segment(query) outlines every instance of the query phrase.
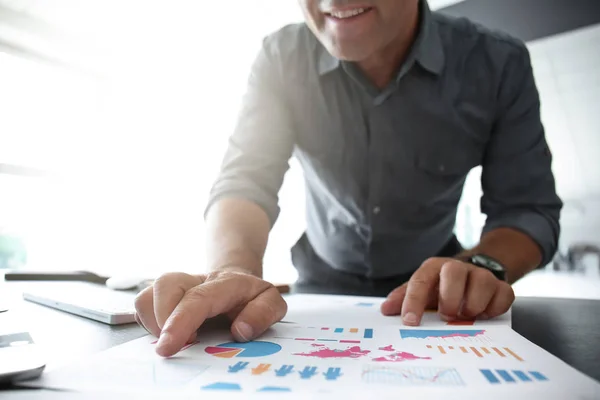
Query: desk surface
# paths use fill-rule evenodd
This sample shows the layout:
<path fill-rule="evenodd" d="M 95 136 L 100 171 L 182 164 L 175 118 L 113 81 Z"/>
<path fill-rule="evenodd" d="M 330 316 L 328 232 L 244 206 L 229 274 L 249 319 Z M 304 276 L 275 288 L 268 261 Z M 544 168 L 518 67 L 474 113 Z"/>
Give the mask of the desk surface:
<path fill-rule="evenodd" d="M 582 372 L 600 381 L 600 349 L 596 336 L 600 329 L 600 300 L 574 300 L 562 299 L 518 297 L 513 307 L 513 329 L 523 336 L 556 356 Z M 114 327 L 21 300 L 12 298 L 10 313 L 26 314 L 29 329 L 35 341 L 47 349 L 48 359 L 47 368 L 56 368 L 81 358 L 140 337 L 147 333 L 135 324 Z M 0 294 L 8 288 L 15 289 L 12 296 L 19 296 L 18 291 L 23 283 L 4 284 L 0 282 Z M 1 323 L 3 314 L 0 314 Z"/>

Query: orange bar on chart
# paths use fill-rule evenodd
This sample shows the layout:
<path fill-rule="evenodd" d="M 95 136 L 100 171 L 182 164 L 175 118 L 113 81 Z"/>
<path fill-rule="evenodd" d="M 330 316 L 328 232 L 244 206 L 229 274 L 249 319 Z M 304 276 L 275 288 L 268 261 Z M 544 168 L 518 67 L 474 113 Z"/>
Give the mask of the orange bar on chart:
<path fill-rule="evenodd" d="M 427 348 L 431 349 L 432 347 L 432 345 L 426 345 Z"/>
<path fill-rule="evenodd" d="M 485 352 L 483 353 L 490 354 L 490 352 L 486 347 L 482 347 L 482 350 Z"/>
<path fill-rule="evenodd" d="M 446 354 L 446 353 L 445 349 L 441 346 L 438 346 L 438 348 L 441 354 Z"/>
<path fill-rule="evenodd" d="M 467 353 L 468 351 L 466 348 L 461 346 L 460 348 L 463 353 Z"/>
<path fill-rule="evenodd" d="M 474 354 L 475 353 L 478 357 L 482 358 L 484 356 L 474 347 L 470 347 L 470 348 Z"/>
<path fill-rule="evenodd" d="M 515 358 L 520 361 L 524 361 L 524 360 L 510 349 L 508 348 L 504 348 L 504 350 L 506 350 L 509 354 Z"/>
<path fill-rule="evenodd" d="M 454 347 L 453 346 L 449 346 L 450 351 L 451 350 L 454 350 Z"/>
<path fill-rule="evenodd" d="M 499 355 L 502 357 L 506 357 L 504 353 L 503 353 L 498 349 L 495 347 L 491 348 Z"/>
<path fill-rule="evenodd" d="M 352 333 L 357 333 L 358 331 L 358 329 L 356 328 L 351 328 L 350 331 Z"/>

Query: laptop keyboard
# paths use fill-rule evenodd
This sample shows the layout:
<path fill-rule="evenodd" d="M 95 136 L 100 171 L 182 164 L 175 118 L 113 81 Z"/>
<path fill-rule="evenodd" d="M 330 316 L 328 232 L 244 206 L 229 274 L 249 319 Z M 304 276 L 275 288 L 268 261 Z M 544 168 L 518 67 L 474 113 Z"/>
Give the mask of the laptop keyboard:
<path fill-rule="evenodd" d="M 117 314 L 131 313 L 135 312 L 134 301 L 136 295 L 136 291 L 116 291 L 108 288 L 102 285 L 80 282 L 44 282 L 33 285 L 28 284 L 27 293 L 40 297 L 44 297 L 56 301 L 90 309 Z"/>

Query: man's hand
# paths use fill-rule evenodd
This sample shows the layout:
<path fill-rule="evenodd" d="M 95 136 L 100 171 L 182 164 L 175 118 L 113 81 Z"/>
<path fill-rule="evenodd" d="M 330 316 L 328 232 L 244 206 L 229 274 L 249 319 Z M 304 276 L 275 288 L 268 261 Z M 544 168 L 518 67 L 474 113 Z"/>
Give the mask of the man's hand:
<path fill-rule="evenodd" d="M 471 264 L 448 258 L 431 258 L 425 262 L 412 276 L 408 282 L 391 292 L 386 301 L 382 305 L 381 310 L 384 315 L 396 315 L 401 314 L 404 324 L 414 326 L 419 325 L 425 309 L 437 307 L 439 313 L 442 318 L 449 321 L 462 319 L 491 318 L 507 312 L 515 298 L 512 288 L 508 283 L 499 280 L 489 271 Z"/>
<path fill-rule="evenodd" d="M 137 297 L 135 302 L 137 322 L 149 332 L 159 338 L 156 350 L 159 355 L 167 357 L 176 353 L 187 344 L 195 340 L 197 330 L 206 319 L 222 314 L 228 315 L 233 322 L 231 329 L 234 338 L 239 341 L 248 341 L 258 336 L 284 317 L 287 311 L 287 305 L 276 288 L 271 284 L 253 275 L 244 272 L 220 271 L 205 275 L 190 275 L 183 273 L 170 273 L 163 275 L 155 281 L 154 285 L 143 290 Z"/>

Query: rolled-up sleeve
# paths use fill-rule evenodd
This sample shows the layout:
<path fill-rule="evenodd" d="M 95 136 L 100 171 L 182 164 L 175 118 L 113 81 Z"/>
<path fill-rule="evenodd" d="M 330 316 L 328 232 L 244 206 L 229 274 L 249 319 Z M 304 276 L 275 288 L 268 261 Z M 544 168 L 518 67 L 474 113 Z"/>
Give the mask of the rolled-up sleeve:
<path fill-rule="evenodd" d="M 530 57 L 526 47 L 514 45 L 506 62 L 498 95 L 498 112 L 491 138 L 488 144 L 483 161 L 481 210 L 487 217 L 484 233 L 500 227 L 506 227 L 518 230 L 530 236 L 540 247 L 543 260 L 541 265 L 545 265 L 551 261 L 557 249 L 560 231 L 559 220 L 562 203 L 556 192 L 555 181 L 552 171 L 552 155 L 547 143 L 540 115 L 540 101 L 533 74 Z"/>
<path fill-rule="evenodd" d="M 278 196 L 284 176 L 288 169 L 295 141 L 290 122 L 289 113 L 284 94 L 284 86 L 281 78 L 281 66 L 273 52 L 267 38 L 252 68 L 247 88 L 235 129 L 229 140 L 228 147 L 218 177 L 211 190 L 206 208 L 205 215 L 213 204 L 224 197 L 244 198 L 260 206 L 268 215 L 273 225 L 279 215 Z"/>

